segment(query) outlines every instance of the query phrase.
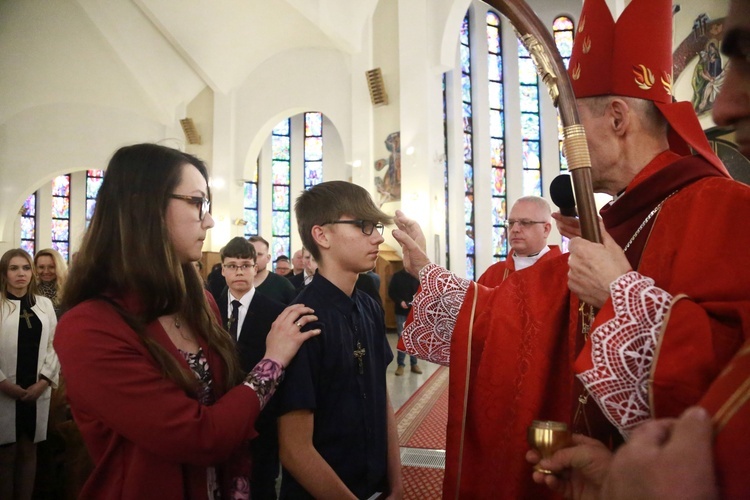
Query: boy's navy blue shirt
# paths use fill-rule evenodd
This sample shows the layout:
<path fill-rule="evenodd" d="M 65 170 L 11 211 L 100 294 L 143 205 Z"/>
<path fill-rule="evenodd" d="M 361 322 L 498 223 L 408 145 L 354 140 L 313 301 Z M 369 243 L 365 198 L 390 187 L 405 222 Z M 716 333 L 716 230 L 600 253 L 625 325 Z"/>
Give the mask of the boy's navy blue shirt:
<path fill-rule="evenodd" d="M 352 492 L 359 498 L 367 498 L 376 492 L 388 492 L 387 471 L 386 368 L 394 356 L 386 338 L 383 311 L 372 298 L 356 289 L 351 298 L 328 280 L 318 273 L 309 285 L 302 290 L 293 303 L 300 303 L 314 309 L 318 321 L 307 325 L 305 329 L 321 328 L 321 334 L 306 341 L 290 364 L 277 394 L 280 414 L 303 409 L 313 410 L 314 415 L 313 444 L 315 448 Z M 281 498 L 312 498 L 285 469 L 281 489 Z M 358 344 L 365 350 L 361 374 L 358 361 L 354 354 Z"/>

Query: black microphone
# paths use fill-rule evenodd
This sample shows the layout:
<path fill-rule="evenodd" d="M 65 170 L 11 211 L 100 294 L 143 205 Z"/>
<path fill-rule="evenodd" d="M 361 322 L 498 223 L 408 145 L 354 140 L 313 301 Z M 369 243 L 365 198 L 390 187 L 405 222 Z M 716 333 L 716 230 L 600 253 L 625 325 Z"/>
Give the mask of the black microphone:
<path fill-rule="evenodd" d="M 574 194 L 570 175 L 566 174 L 560 174 L 550 183 L 550 195 L 553 202 L 559 209 L 561 214 L 565 216 L 577 216 L 576 206 Z"/>

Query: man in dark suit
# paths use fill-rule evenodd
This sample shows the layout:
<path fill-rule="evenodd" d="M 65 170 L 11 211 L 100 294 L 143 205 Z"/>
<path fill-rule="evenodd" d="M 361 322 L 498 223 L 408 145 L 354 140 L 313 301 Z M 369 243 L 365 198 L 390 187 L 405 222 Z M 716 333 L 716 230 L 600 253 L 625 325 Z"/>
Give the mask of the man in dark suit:
<path fill-rule="evenodd" d="M 256 252 L 254 246 L 242 237 L 235 237 L 221 250 L 222 274 L 226 279 L 227 285 L 217 301 L 224 325 L 236 341 L 237 352 L 243 370 L 248 372 L 262 359 L 266 348 L 266 338 L 274 321 L 285 308 L 284 304 L 256 292 L 253 283 L 256 272 Z M 251 491 L 253 499 L 276 499 L 276 491 L 275 484 L 279 469 L 277 429 L 273 398 L 260 415 L 256 423 L 256 429 L 259 434 L 251 443 L 251 449 L 253 468 L 251 479 Z"/>

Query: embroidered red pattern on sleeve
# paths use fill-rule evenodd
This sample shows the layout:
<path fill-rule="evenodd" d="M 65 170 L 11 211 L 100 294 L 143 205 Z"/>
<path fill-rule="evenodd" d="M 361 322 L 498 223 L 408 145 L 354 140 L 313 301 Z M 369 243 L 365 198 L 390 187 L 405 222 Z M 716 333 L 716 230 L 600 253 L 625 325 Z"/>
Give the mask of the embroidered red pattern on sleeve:
<path fill-rule="evenodd" d="M 625 436 L 636 426 L 651 418 L 648 400 L 648 379 L 660 330 L 671 304 L 672 296 L 663 290 L 654 286 L 654 281 L 636 272 L 628 272 L 609 285 L 615 313 L 615 317 L 595 329 L 591 336 L 593 368 L 580 374 L 579 378 L 588 391 L 593 395 L 605 415 Z"/>
<path fill-rule="evenodd" d="M 405 326 L 402 337 L 407 352 L 420 358 L 443 365 L 449 365 L 451 339 L 456 320 L 471 281 L 466 279 L 460 278 L 446 269 L 431 263 L 420 271 L 420 290 L 413 300 L 413 321 Z"/>

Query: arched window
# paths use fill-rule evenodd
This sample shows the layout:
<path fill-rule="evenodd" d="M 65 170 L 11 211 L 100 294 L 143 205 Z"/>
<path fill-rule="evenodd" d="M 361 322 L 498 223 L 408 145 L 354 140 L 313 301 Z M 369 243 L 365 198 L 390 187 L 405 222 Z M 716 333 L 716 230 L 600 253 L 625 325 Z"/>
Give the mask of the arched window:
<path fill-rule="evenodd" d="M 574 24 L 571 18 L 564 16 L 558 16 L 553 23 L 553 33 L 556 45 L 567 70 L 570 58 L 572 54 L 572 50 L 574 38 Z M 568 170 L 567 161 L 563 155 L 562 146 L 563 133 L 562 132 L 562 124 L 558 116 L 560 166 L 561 173 Z"/>
<path fill-rule="evenodd" d="M 490 141 L 492 173 L 492 227 L 493 257 L 495 261 L 504 259 L 507 255 L 506 232 L 503 224 L 506 217 L 507 198 L 506 191 L 504 116 L 503 64 L 501 44 L 500 17 L 493 12 L 487 12 L 488 73 Z"/>
<path fill-rule="evenodd" d="M 272 260 L 281 255 L 290 255 L 291 199 L 290 177 L 291 165 L 291 152 L 290 148 L 291 136 L 290 118 L 281 121 L 272 131 L 272 240 L 270 249 Z"/>
<path fill-rule="evenodd" d="M 96 199 L 104 178 L 105 172 L 104 170 L 86 170 L 86 206 L 85 225 L 88 227 L 92 218 L 93 217 L 96 203 Z"/>
<path fill-rule="evenodd" d="M 37 198 L 36 193 L 32 193 L 25 201 L 21 209 L 21 218 L 20 222 L 21 230 L 21 238 L 20 247 L 27 251 L 30 255 L 34 256 L 36 249 L 36 225 L 37 203 Z"/>
<path fill-rule="evenodd" d="M 518 45 L 520 94 L 522 150 L 523 185 L 523 196 L 531 195 L 542 196 L 541 155 L 541 132 L 538 76 L 532 60 L 525 46 L 519 41 Z"/>
<path fill-rule="evenodd" d="M 305 129 L 304 150 L 304 182 L 305 190 L 322 182 L 323 176 L 323 147 L 322 124 L 322 114 L 318 112 L 308 112 L 304 114 Z"/>
<path fill-rule="evenodd" d="M 52 208 L 51 212 L 52 218 L 51 236 L 52 248 L 58 251 L 67 262 L 69 255 L 70 225 L 70 174 L 66 174 L 54 178 L 52 184 Z"/>
<path fill-rule="evenodd" d="M 465 194 L 464 203 L 465 238 L 466 256 L 466 273 L 468 279 L 474 279 L 475 271 L 474 202 L 474 177 L 473 152 L 472 107 L 471 57 L 469 17 L 467 15 L 463 21 L 460 36 L 460 42 L 462 104 L 464 157 L 464 190 Z"/>

